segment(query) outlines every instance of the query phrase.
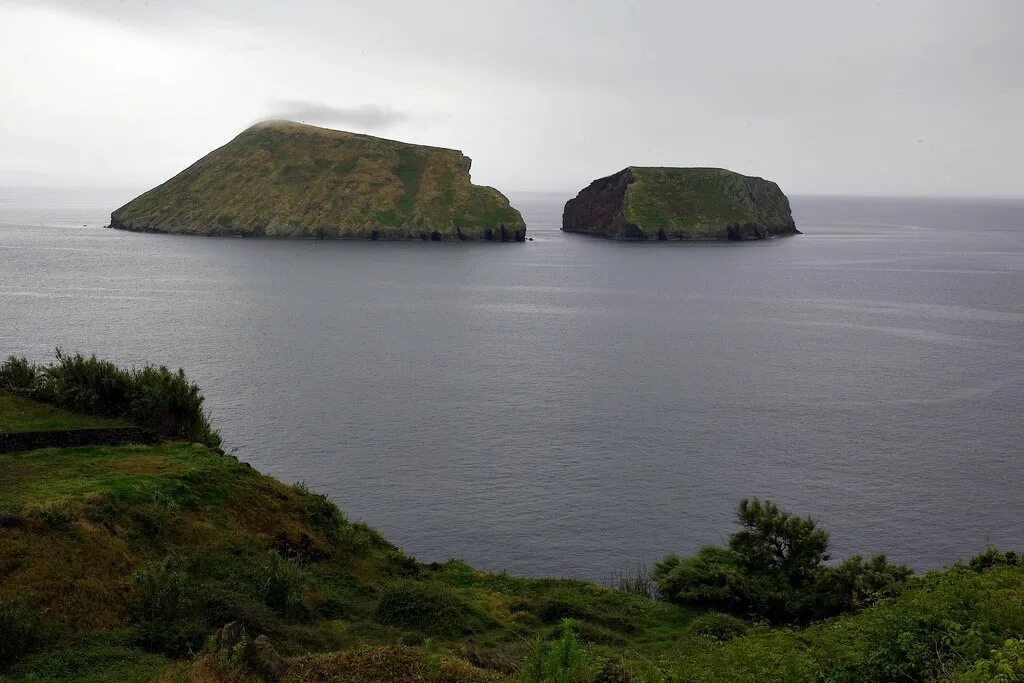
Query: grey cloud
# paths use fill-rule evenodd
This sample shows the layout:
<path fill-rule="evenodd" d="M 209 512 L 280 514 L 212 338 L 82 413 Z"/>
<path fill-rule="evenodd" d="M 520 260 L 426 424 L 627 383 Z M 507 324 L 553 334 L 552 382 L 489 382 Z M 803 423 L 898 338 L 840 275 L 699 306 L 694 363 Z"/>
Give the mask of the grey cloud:
<path fill-rule="evenodd" d="M 387 128 L 406 121 L 410 117 L 405 113 L 377 105 L 367 104 L 356 107 L 346 108 L 299 100 L 275 101 L 269 118 L 293 120 L 303 122 L 331 124 L 341 124 L 368 129 L 380 129 Z"/>
<path fill-rule="evenodd" d="M 905 0 L 890 2 L 639 0 L 555 2 L 548 0 L 451 0 L 442 4 L 404 0 L 372 3 L 340 0 L 0 0 L 0 62 L 19 65 L 0 73 L 0 181 L 5 166 L 33 168 L 99 178 L 98 165 L 112 145 L 138 150 L 131 168 L 117 160 L 105 173 L 112 183 L 144 173 L 156 180 L 200 155 L 258 114 L 368 132 L 395 128 L 403 139 L 467 150 L 479 182 L 511 189 L 573 189 L 625 165 L 711 165 L 774 178 L 791 193 L 1020 195 L 1024 166 L 1018 27 L 1024 22 L 1024 3 L 1019 0 Z"/>

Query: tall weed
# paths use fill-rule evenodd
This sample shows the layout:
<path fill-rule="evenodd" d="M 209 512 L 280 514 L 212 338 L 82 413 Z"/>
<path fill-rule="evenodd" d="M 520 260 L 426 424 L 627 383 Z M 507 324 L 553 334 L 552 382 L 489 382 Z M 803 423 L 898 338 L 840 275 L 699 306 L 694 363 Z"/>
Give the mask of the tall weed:
<path fill-rule="evenodd" d="M 41 642 L 42 632 L 41 621 L 38 613 L 30 608 L 22 597 L 7 601 L 0 601 L 0 667 L 8 666 L 35 648 Z"/>

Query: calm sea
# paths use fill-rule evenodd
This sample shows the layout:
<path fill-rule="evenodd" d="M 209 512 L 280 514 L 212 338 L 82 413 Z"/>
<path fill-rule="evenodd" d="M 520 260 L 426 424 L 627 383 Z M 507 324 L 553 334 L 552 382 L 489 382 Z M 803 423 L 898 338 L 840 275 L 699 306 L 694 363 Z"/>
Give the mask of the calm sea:
<path fill-rule="evenodd" d="M 746 244 L 624 244 L 559 233 L 562 195 L 515 195 L 535 241 L 522 244 L 291 242 L 130 234 L 103 229 L 111 209 L 135 195 L 135 191 L 0 191 L 0 351 L 46 361 L 56 347 L 106 356 L 123 364 L 162 363 L 185 367 L 202 388 L 230 451 L 269 474 L 326 492 L 354 518 L 367 521 L 424 562 L 458 556 L 482 568 L 602 579 L 627 564 L 726 540 L 738 499 L 756 494 L 818 519 L 832 533 L 834 555 L 883 552 L 920 570 L 950 563 L 993 544 L 1021 550 L 1024 538 L 1024 202 L 796 197 L 793 202 L 801 237 Z"/>

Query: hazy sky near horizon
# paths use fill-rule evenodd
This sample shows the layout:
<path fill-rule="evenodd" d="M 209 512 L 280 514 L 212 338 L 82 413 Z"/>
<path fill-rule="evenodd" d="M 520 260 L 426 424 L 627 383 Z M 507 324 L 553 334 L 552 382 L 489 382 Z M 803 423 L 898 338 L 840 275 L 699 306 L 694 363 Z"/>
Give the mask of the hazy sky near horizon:
<path fill-rule="evenodd" d="M 148 187 L 166 180 L 258 119 L 283 118 L 462 150 L 474 160 L 473 181 L 507 190 L 572 191 L 627 165 L 719 166 L 776 180 L 788 193 L 1024 197 L 1024 63 L 1019 40 L 1024 4 L 1018 0 L 887 0 L 878 2 L 813 0 L 691 2 L 680 0 L 452 0 L 436 3 L 379 0 L 375 2 L 220 0 L 0 0 L 0 185 L 78 185 Z"/>

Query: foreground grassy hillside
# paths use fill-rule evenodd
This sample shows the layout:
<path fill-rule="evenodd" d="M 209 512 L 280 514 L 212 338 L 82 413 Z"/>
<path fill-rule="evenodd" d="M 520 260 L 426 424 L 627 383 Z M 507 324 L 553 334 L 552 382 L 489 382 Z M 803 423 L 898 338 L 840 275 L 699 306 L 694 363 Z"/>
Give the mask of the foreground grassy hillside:
<path fill-rule="evenodd" d="M 494 188 L 471 184 L 470 159 L 457 150 L 418 145 L 284 121 L 271 121 L 255 125 L 166 182 L 112 212 L 111 227 L 140 231 L 208 235 L 326 238 L 524 241 L 526 228 L 520 213 Z"/>
<path fill-rule="evenodd" d="M 961 565 L 907 580 L 868 607 L 798 628 L 653 599 L 650 578 L 636 571 L 614 588 L 573 580 L 520 578 L 478 571 L 458 560 L 424 565 L 407 556 L 367 526 L 351 521 L 327 499 L 302 485 L 290 486 L 265 476 L 215 446 L 170 438 L 159 444 L 50 448 L 0 455 L 0 681 L 544 681 L 756 681 L 1023 680 L 1024 663 L 1024 568 L 1015 555 L 989 552 Z M 21 398 L 19 412 L 53 416 L 53 406 Z M 701 555 L 663 563 L 678 580 L 679 570 L 703 561 Z M 712 576 L 737 581 L 726 567 Z M 90 363 L 71 360 L 63 363 L 79 370 Z"/>

